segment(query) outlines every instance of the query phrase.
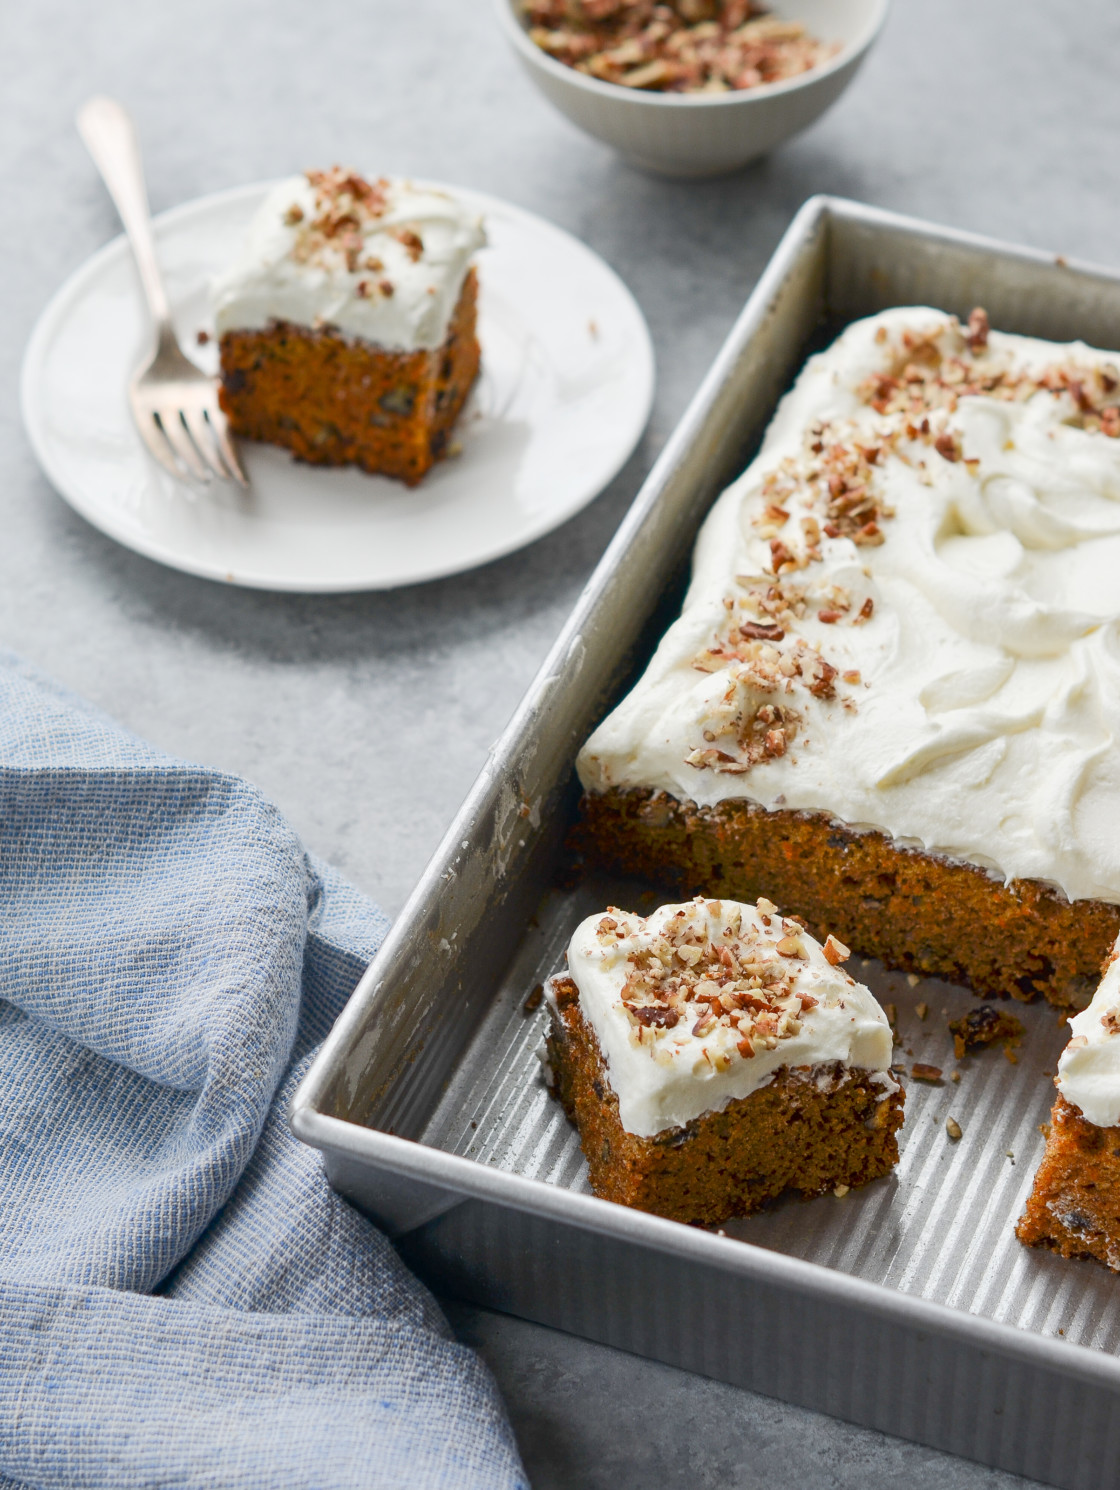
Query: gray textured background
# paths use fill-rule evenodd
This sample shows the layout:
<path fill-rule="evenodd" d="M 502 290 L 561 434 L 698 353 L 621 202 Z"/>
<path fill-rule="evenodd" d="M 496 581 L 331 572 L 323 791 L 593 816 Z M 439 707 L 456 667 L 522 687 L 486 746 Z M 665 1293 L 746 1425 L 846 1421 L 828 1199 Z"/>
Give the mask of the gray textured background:
<path fill-rule="evenodd" d="M 20 651 L 165 748 L 251 777 L 282 806 L 312 848 L 330 858 L 393 913 L 404 899 L 797 206 L 812 192 L 828 191 L 1109 264 L 1120 260 L 1116 154 L 1120 9 L 1115 0 L 899 0 L 881 43 L 846 98 L 804 137 L 734 179 L 698 184 L 666 183 L 634 174 L 551 112 L 504 53 L 485 0 L 316 0 L 42 0 L 6 10 L 0 61 L 0 177 L 6 210 L 0 295 L 0 644 Z M 93 90 L 117 94 L 139 119 L 156 210 L 217 189 L 341 159 L 378 172 L 411 172 L 489 190 L 550 217 L 597 248 L 627 279 L 649 319 L 659 358 L 659 392 L 649 433 L 623 475 L 585 514 L 527 551 L 465 577 L 386 595 L 321 599 L 236 592 L 164 570 L 113 545 L 71 514 L 40 477 L 20 428 L 17 399 L 19 357 L 37 313 L 63 278 L 117 230 L 112 210 L 70 124 L 75 107 Z M 482 1311 L 454 1309 L 456 1326 L 483 1350 L 503 1385 L 536 1486 L 850 1487 L 1008 1487 L 1025 1482 Z"/>

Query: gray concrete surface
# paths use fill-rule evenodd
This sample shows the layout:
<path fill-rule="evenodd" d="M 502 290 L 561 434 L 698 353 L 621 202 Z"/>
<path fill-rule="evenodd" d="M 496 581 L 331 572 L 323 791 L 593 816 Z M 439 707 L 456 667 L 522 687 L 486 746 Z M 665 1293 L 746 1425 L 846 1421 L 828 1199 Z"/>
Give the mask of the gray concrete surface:
<path fill-rule="evenodd" d="M 26 655 L 165 748 L 250 776 L 278 802 L 308 841 L 393 912 L 401 904 L 798 204 L 821 189 L 1106 263 L 1120 259 L 1120 207 L 1115 164 L 1120 8 L 1111 0 L 1063 6 L 1036 0 L 898 0 L 882 43 L 841 105 L 802 138 L 734 179 L 692 185 L 637 176 L 546 108 L 502 49 L 485 0 L 316 0 L 39 0 L 7 10 L 0 59 L 0 178 L 5 214 L 0 281 L 0 643 Z M 323 599 L 240 593 L 166 571 L 106 541 L 65 508 L 37 470 L 20 428 L 16 392 L 21 351 L 37 313 L 64 276 L 117 230 L 112 211 L 70 125 L 75 107 L 93 90 L 117 94 L 139 119 L 156 209 L 217 189 L 335 160 L 470 184 L 539 211 L 581 236 L 623 273 L 649 317 L 659 357 L 659 394 L 648 435 L 627 470 L 585 514 L 529 550 L 468 576 L 392 594 Z M 459 1309 L 456 1322 L 481 1348 L 504 1386 L 537 1485 L 631 1486 L 1011 1486 L 1012 1479 L 500 1317 Z"/>

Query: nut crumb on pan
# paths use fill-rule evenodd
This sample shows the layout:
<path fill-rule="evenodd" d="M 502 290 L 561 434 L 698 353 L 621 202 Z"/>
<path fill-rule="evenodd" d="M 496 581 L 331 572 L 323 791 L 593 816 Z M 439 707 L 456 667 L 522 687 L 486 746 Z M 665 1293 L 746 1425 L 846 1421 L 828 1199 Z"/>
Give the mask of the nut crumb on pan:
<path fill-rule="evenodd" d="M 963 1131 L 956 1119 L 951 1116 L 947 1118 L 945 1126 L 947 1134 L 950 1140 L 955 1142 L 960 1140 L 963 1135 Z"/>
<path fill-rule="evenodd" d="M 544 989 L 543 984 L 538 983 L 532 990 L 524 1002 L 523 1007 L 523 1011 L 527 1014 L 535 1012 L 540 1006 L 543 1000 L 544 994 Z"/>
<path fill-rule="evenodd" d="M 928 1064 L 915 1062 L 911 1069 L 912 1076 L 918 1080 L 931 1083 L 939 1083 L 942 1078 L 942 1068 Z"/>
<path fill-rule="evenodd" d="M 800 22 L 775 17 L 757 0 L 610 0 L 525 0 L 523 8 L 531 41 L 556 60 L 598 80 L 633 89 L 665 92 L 712 94 L 739 91 L 795 77 L 818 66 L 835 54 L 839 45 L 816 40 Z"/>

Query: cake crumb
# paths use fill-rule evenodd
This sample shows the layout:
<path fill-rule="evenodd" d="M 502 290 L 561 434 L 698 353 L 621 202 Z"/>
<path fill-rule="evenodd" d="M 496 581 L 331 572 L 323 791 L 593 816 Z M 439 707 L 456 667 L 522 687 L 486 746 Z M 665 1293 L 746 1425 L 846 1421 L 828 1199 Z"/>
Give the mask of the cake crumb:
<path fill-rule="evenodd" d="M 950 1116 L 946 1121 L 946 1131 L 949 1138 L 955 1142 L 960 1140 L 963 1135 L 963 1131 L 956 1119 Z"/>
<path fill-rule="evenodd" d="M 958 1060 L 970 1051 L 998 1040 L 1018 1037 L 1023 1034 L 1023 1025 L 1017 1017 L 1005 1011 L 998 1010 L 989 1004 L 982 1004 L 957 1020 L 950 1022 L 948 1027 L 954 1038 L 954 1052 Z"/>
<path fill-rule="evenodd" d="M 846 1184 L 839 1184 L 834 1189 L 834 1195 L 838 1198 L 843 1198 L 850 1192 L 850 1187 Z"/>
<path fill-rule="evenodd" d="M 526 999 L 523 1005 L 523 1013 L 530 1014 L 534 1012 L 540 1007 L 543 1000 L 544 992 L 543 984 L 538 983 L 532 990 Z"/>
<path fill-rule="evenodd" d="M 912 988 L 917 987 L 921 980 L 920 976 L 911 972 L 906 975 L 908 985 Z"/>
<path fill-rule="evenodd" d="M 955 1083 L 959 1083 L 961 1079 L 961 1075 L 959 1070 L 954 1070 L 951 1075 L 951 1080 Z"/>
<path fill-rule="evenodd" d="M 927 1003 L 923 1002 L 916 1006 L 916 1013 L 919 1019 L 924 1021 L 927 1017 L 929 1012 L 929 1007 Z"/>

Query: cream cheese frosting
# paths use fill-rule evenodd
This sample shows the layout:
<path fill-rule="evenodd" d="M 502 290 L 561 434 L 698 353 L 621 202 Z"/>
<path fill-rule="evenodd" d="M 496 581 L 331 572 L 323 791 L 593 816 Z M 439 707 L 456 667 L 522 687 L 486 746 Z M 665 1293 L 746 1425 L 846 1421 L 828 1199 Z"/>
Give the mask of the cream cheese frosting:
<path fill-rule="evenodd" d="M 434 350 L 443 344 L 473 255 L 486 241 L 480 217 L 446 193 L 403 180 L 368 181 L 337 169 L 288 178 L 271 189 L 254 217 L 236 259 L 212 286 L 217 331 L 260 330 L 277 320 L 315 328 L 328 327 L 391 351 Z"/>
<path fill-rule="evenodd" d="M 756 907 L 738 902 L 698 899 L 692 903 L 664 905 L 647 917 L 614 909 L 589 917 L 575 930 L 568 952 L 568 971 L 579 990 L 580 1010 L 595 1032 L 624 1129 L 643 1138 L 681 1126 L 771 1083 L 780 1068 L 831 1068 L 820 1079 L 831 1080 L 835 1063 L 873 1072 L 886 1091 L 898 1090 L 889 1072 L 893 1039 L 887 1018 L 868 989 L 851 978 L 840 965 L 848 950 L 831 938 L 823 946 L 764 899 Z"/>
<path fill-rule="evenodd" d="M 730 799 L 827 814 L 852 826 L 882 830 L 902 844 L 983 867 L 1006 881 L 1023 878 L 1050 883 L 1074 898 L 1120 899 L 1120 376 L 1109 353 L 991 332 L 981 311 L 966 329 L 937 309 L 903 307 L 854 324 L 825 352 L 811 359 L 775 414 L 757 459 L 717 502 L 699 534 L 685 606 L 633 691 L 594 732 L 578 759 L 585 789 L 655 788 L 706 807 Z"/>
<path fill-rule="evenodd" d="M 1071 1037 L 1059 1061 L 1056 1083 L 1064 1098 L 1080 1110 L 1088 1121 L 1100 1127 L 1112 1127 L 1120 1124 L 1120 945 L 1119 941 L 1114 949 L 1099 986 L 1089 1006 L 1070 1020 Z"/>

